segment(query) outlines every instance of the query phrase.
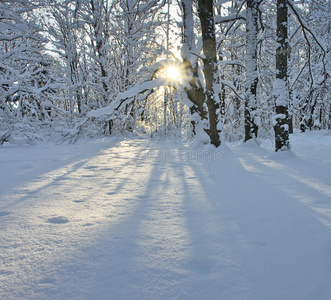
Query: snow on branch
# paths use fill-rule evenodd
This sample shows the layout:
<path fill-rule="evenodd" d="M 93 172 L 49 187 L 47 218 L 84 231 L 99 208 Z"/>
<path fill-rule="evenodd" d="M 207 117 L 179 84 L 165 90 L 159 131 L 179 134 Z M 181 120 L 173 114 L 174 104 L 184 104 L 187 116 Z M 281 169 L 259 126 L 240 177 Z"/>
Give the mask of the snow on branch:
<path fill-rule="evenodd" d="M 241 20 L 236 20 L 232 22 L 233 23 L 229 22 L 230 23 L 232 23 L 228 25 L 225 31 L 225 36 L 228 36 L 231 32 L 235 32 L 241 25 L 246 23 L 246 20 L 240 19 Z M 233 46 L 232 47 L 233 49 Z"/>
<path fill-rule="evenodd" d="M 223 6 L 221 5 L 228 3 L 226 2 L 231 2 L 231 0 L 218 0 L 220 1 L 215 1 L 217 2 L 213 5 L 216 7 L 218 7 Z M 242 3 L 238 6 L 240 6 L 247 0 L 242 1 Z"/>
<path fill-rule="evenodd" d="M 304 30 L 308 31 L 316 42 L 323 52 L 324 53 L 323 57 L 324 57 L 327 50 L 326 50 L 327 48 L 323 41 L 318 36 L 314 31 L 306 22 L 301 16 L 294 5 L 294 3 L 290 0 L 288 0 L 288 3 L 291 9 L 297 18 L 299 22 L 303 29 Z"/>
<path fill-rule="evenodd" d="M 25 24 L 15 24 L 5 23 L 0 21 L 0 31 L 4 32 L 5 31 L 9 30 L 16 33 L 26 32 L 28 29 L 27 25 Z"/>
<path fill-rule="evenodd" d="M 176 82 L 171 82 L 166 78 L 159 78 L 151 81 L 147 81 L 141 84 L 139 84 L 128 90 L 124 92 L 118 94 L 116 98 L 112 102 L 109 106 L 89 112 L 86 117 L 100 117 L 104 115 L 110 115 L 114 113 L 114 111 L 118 110 L 122 105 L 131 102 L 133 97 L 146 91 L 151 90 L 158 87 L 171 85 L 175 87 L 179 84 Z"/>
<path fill-rule="evenodd" d="M 291 90 L 292 89 L 300 77 L 303 71 L 306 67 L 308 63 L 309 62 L 305 62 L 305 63 L 296 77 L 296 78 L 293 82 L 291 86 Z"/>
<path fill-rule="evenodd" d="M 32 47 L 22 47 L 15 49 L 8 52 L 2 55 L 0 55 L 0 60 L 1 62 L 5 62 L 7 60 L 12 56 L 16 55 L 20 55 L 25 52 L 30 53 L 34 53 L 38 55 L 40 55 L 40 51 L 39 50 Z M 25 60 L 27 60 L 27 57 L 24 57 Z M 23 57 L 19 58 L 22 59 L 22 58 Z"/>
<path fill-rule="evenodd" d="M 229 22 L 240 20 L 246 20 L 246 10 L 242 10 L 241 12 L 234 14 L 232 14 L 228 16 L 221 16 L 219 15 L 215 16 L 215 24 L 219 24 Z"/>
<path fill-rule="evenodd" d="M 291 9 L 297 18 L 298 21 L 302 28 L 303 35 L 307 43 L 308 47 L 308 60 L 309 72 L 311 79 L 311 89 L 314 83 L 314 80 L 312 72 L 311 59 L 310 61 L 311 51 L 311 46 L 309 40 L 307 36 L 306 31 L 310 33 L 312 37 L 323 52 L 322 59 L 323 66 L 325 79 L 323 80 L 326 80 L 327 76 L 326 66 L 325 64 L 325 60 L 327 49 L 326 45 L 324 43 L 317 35 L 314 31 L 307 23 L 302 17 L 294 5 L 294 3 L 290 0 L 288 0 L 288 4 Z"/>
<path fill-rule="evenodd" d="M 221 1 L 217 1 L 214 5 L 215 7 L 219 7 L 226 3 L 230 1 L 231 0 L 219 0 Z"/>
<path fill-rule="evenodd" d="M 157 3 L 160 1 L 156 0 L 153 0 L 155 1 L 146 2 L 148 3 L 143 6 L 144 7 L 138 8 L 138 12 L 145 12 L 150 11 L 153 7 L 157 6 L 159 8 L 163 7 L 165 5 L 166 1 L 164 0 L 159 4 Z"/>
<path fill-rule="evenodd" d="M 243 101 L 244 101 L 244 97 L 241 95 L 240 94 L 238 90 L 236 88 L 231 81 L 226 80 L 222 80 L 221 78 L 220 82 L 224 85 L 230 88 L 236 95 L 238 97 Z"/>
<path fill-rule="evenodd" d="M 245 68 L 245 66 L 241 61 L 237 60 L 221 60 L 223 61 L 219 61 L 218 64 L 220 66 L 235 65 L 239 66 L 243 68 Z"/>

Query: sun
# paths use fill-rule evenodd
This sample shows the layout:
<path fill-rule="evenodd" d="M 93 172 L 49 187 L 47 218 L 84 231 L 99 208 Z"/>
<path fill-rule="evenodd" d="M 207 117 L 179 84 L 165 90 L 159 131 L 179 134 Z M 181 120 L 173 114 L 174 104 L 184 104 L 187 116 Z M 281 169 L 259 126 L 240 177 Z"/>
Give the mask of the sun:
<path fill-rule="evenodd" d="M 180 74 L 178 68 L 174 67 L 170 66 L 172 67 L 167 67 L 166 69 L 167 77 L 172 80 L 177 80 L 179 78 Z"/>

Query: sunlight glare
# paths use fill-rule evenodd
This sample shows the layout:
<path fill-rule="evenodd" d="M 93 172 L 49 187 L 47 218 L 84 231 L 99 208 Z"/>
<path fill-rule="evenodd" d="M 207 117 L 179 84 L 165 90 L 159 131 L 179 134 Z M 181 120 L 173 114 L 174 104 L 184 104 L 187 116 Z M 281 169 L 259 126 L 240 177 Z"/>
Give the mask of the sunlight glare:
<path fill-rule="evenodd" d="M 179 70 L 177 68 L 173 67 L 167 67 L 167 76 L 169 79 L 176 80 L 179 78 Z"/>

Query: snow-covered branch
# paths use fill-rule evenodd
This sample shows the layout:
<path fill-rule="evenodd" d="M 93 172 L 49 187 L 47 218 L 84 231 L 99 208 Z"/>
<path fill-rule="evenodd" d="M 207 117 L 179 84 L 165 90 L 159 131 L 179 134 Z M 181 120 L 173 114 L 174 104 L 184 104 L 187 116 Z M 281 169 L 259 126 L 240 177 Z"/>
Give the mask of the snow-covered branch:
<path fill-rule="evenodd" d="M 235 95 L 243 101 L 244 101 L 244 98 L 236 88 L 231 81 L 226 80 L 222 80 L 221 78 L 220 82 L 231 89 L 235 94 Z"/>
<path fill-rule="evenodd" d="M 178 86 L 178 82 L 170 82 L 169 79 L 163 78 L 159 78 L 151 81 L 148 81 L 141 84 L 137 85 L 130 89 L 124 92 L 118 94 L 116 98 L 113 100 L 109 106 L 102 108 L 97 110 L 91 111 L 86 115 L 89 117 L 100 117 L 104 115 L 111 115 L 123 105 L 131 102 L 133 97 L 146 91 L 151 90 L 158 87 L 171 85 L 175 87 Z"/>
<path fill-rule="evenodd" d="M 241 12 L 227 16 L 219 16 L 221 15 L 215 16 L 215 24 L 219 24 L 229 22 L 240 20 L 246 20 L 246 10 L 242 10 Z"/>
<path fill-rule="evenodd" d="M 221 66 L 235 65 L 239 66 L 243 68 L 245 68 L 245 64 L 242 61 L 238 60 L 220 60 L 222 61 L 218 61 L 218 65 Z"/>
<path fill-rule="evenodd" d="M 288 0 L 288 4 L 291 9 L 295 15 L 302 28 L 302 30 L 303 34 L 308 46 L 308 61 L 310 76 L 312 80 L 312 86 L 314 81 L 311 69 L 311 64 L 310 57 L 311 47 L 306 31 L 309 32 L 312 37 L 320 48 L 323 54 L 322 55 L 322 60 L 324 73 L 325 79 L 327 75 L 326 69 L 325 60 L 327 49 L 326 45 L 324 43 L 314 31 L 301 16 L 294 4 L 291 0 Z"/>
<path fill-rule="evenodd" d="M 298 21 L 304 30 L 308 31 L 311 35 L 315 41 L 324 53 L 324 57 L 327 50 L 327 48 L 323 41 L 322 41 L 314 31 L 307 23 L 302 17 L 295 7 L 293 2 L 290 0 L 288 0 L 288 2 L 289 6 L 297 18 Z"/>

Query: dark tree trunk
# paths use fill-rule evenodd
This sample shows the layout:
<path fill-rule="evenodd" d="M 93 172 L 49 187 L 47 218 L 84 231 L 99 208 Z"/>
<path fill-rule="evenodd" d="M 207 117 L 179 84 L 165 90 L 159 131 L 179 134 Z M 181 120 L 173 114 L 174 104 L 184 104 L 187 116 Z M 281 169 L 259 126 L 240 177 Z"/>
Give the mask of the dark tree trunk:
<path fill-rule="evenodd" d="M 96 53 L 98 57 L 99 62 L 98 64 L 100 68 L 100 75 L 102 83 L 103 91 L 103 95 L 102 95 L 104 103 L 104 104 L 108 102 L 108 92 L 109 88 L 107 82 L 107 77 L 108 75 L 104 65 L 105 58 L 105 54 L 103 49 L 105 41 L 102 38 L 102 34 L 100 24 L 103 21 L 95 19 L 93 23 L 93 27 L 95 39 L 95 43 Z M 90 0 L 91 8 L 93 14 L 99 13 L 101 12 L 96 10 L 100 10 L 100 7 L 95 7 L 99 5 L 97 1 L 95 6 L 95 0 Z"/>
<path fill-rule="evenodd" d="M 184 29 L 183 34 L 183 44 L 182 55 L 185 73 L 185 76 L 189 77 L 188 84 L 184 88 L 189 99 L 192 103 L 190 110 L 191 115 L 197 114 L 202 121 L 207 119 L 207 112 L 204 106 L 205 101 L 205 97 L 204 90 L 200 81 L 198 77 L 198 68 L 197 64 L 192 65 L 191 58 L 192 54 L 189 52 L 192 50 L 192 46 L 194 42 L 193 19 L 192 0 L 182 0 L 183 14 L 183 25 Z M 196 125 L 197 125 L 195 120 L 191 120 L 192 125 L 193 129 L 193 133 L 196 134 Z"/>
<path fill-rule="evenodd" d="M 288 108 L 289 96 L 287 78 L 288 80 L 287 67 L 288 53 L 289 49 L 288 44 L 288 38 L 287 27 L 288 21 L 287 0 L 277 0 L 277 38 L 276 61 L 276 80 L 274 85 L 274 89 L 276 105 L 276 112 L 274 129 L 275 133 L 275 151 L 282 150 L 289 150 L 289 133 Z"/>
<path fill-rule="evenodd" d="M 294 130 L 293 125 L 293 114 L 290 115 L 288 121 L 289 119 L 289 125 L 288 123 L 289 127 L 289 133 L 292 134 L 293 134 Z"/>
<path fill-rule="evenodd" d="M 208 108 L 209 128 L 208 133 L 210 137 L 211 143 L 217 147 L 221 144 L 219 133 L 219 130 L 217 129 L 218 121 L 218 114 L 219 102 L 216 98 L 217 93 L 214 89 L 214 85 L 217 79 L 217 64 L 216 47 L 215 28 L 214 19 L 213 4 L 213 0 L 198 0 L 198 13 L 201 25 L 203 48 L 204 55 L 205 57 L 203 61 L 204 63 L 205 90 L 206 103 Z"/>

